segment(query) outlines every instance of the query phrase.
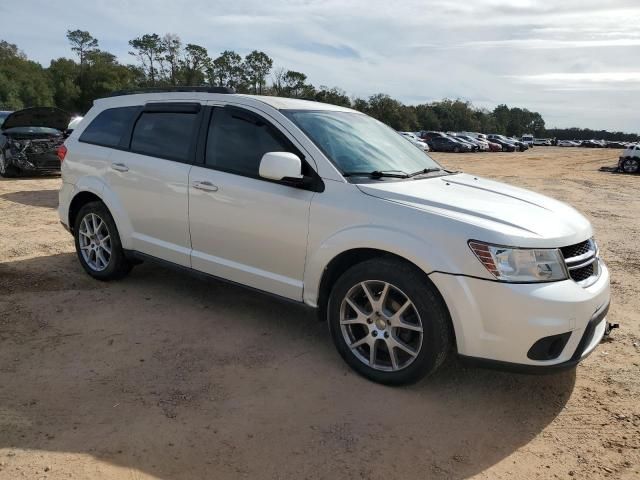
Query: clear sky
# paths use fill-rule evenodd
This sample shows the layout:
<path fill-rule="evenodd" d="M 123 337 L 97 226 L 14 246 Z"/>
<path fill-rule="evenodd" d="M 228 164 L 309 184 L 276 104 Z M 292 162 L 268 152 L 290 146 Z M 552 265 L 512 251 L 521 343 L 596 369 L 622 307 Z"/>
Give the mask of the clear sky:
<path fill-rule="evenodd" d="M 138 1 L 116 0 L 21 0 L 16 2 L 0 1 L 1 38 L 16 44 L 30 57 L 46 66 L 52 58 L 71 55 L 65 36 L 66 29 L 88 29 L 100 42 L 100 47 L 117 55 L 122 62 L 135 61 L 128 53 L 128 40 L 145 33 L 176 33 L 186 43 L 196 43 L 206 47 L 213 58 L 226 48 L 245 54 L 256 48 L 273 57 L 275 66 L 303 71 L 314 85 L 340 86 L 350 95 L 364 97 L 382 91 L 408 104 L 458 97 L 488 108 L 503 103 L 541 112 L 549 127 L 576 126 L 640 132 L 640 0 L 424 0 L 420 1 L 336 0 L 154 0 Z"/>

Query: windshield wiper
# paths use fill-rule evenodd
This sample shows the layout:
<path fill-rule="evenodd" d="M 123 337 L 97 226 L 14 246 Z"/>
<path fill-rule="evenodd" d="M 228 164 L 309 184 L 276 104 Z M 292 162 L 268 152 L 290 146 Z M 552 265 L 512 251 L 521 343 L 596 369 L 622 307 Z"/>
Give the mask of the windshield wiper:
<path fill-rule="evenodd" d="M 343 175 L 348 177 L 351 176 L 368 176 L 375 179 L 380 178 L 386 177 L 393 178 L 409 178 L 410 175 L 405 172 L 396 170 L 387 170 L 385 171 L 376 170 L 369 172 L 344 172 Z"/>
<path fill-rule="evenodd" d="M 440 168 L 426 168 L 412 173 L 407 176 L 410 177 L 414 177 L 420 175 L 425 174 L 442 171 L 442 169 Z"/>

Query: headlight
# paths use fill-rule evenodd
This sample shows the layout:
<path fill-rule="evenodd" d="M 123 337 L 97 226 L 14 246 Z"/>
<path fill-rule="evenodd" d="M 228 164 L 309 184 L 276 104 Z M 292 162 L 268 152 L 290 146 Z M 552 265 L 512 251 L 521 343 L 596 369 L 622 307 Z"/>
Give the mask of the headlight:
<path fill-rule="evenodd" d="M 506 282 L 547 282 L 567 279 L 568 275 L 560 249 L 530 249 L 498 246 L 470 240 L 469 246 L 476 256 L 485 267 L 496 279 Z"/>

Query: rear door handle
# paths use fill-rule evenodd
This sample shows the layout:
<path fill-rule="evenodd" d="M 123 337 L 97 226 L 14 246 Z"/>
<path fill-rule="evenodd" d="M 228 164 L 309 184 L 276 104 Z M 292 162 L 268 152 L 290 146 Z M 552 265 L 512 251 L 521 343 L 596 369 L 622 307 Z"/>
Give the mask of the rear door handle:
<path fill-rule="evenodd" d="M 218 187 L 210 182 L 206 181 L 196 181 L 192 183 L 193 188 L 201 190 L 210 192 L 214 192 L 218 191 Z"/>
<path fill-rule="evenodd" d="M 129 169 L 125 164 L 121 163 L 112 163 L 111 166 L 112 169 L 121 172 L 125 172 L 129 171 Z"/>

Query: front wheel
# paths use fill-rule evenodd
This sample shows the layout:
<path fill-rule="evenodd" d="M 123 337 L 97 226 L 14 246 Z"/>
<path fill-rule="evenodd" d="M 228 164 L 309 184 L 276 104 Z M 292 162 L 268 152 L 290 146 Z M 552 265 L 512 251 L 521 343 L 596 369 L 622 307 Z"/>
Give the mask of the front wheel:
<path fill-rule="evenodd" d="M 640 162 L 638 158 L 630 157 L 625 159 L 624 159 L 621 166 L 624 173 L 637 173 L 640 169 Z"/>
<path fill-rule="evenodd" d="M 453 151 L 454 153 L 458 153 L 460 152 L 460 148 L 456 146 L 457 147 L 454 147 Z"/>
<path fill-rule="evenodd" d="M 363 262 L 352 267 L 339 278 L 330 295 L 328 309 L 329 326 L 333 340 L 340 355 L 356 372 L 373 381 L 391 385 L 412 383 L 433 372 L 442 364 L 450 350 L 452 338 L 448 311 L 436 289 L 426 276 L 414 266 L 392 258 L 380 258 Z"/>
<path fill-rule="evenodd" d="M 75 220 L 74 229 L 75 246 L 80 263 L 86 272 L 91 276 L 99 280 L 112 280 L 121 278 L 127 275 L 132 267 L 131 263 L 126 259 L 115 223 L 108 209 L 101 201 L 86 203 L 80 210 Z"/>

